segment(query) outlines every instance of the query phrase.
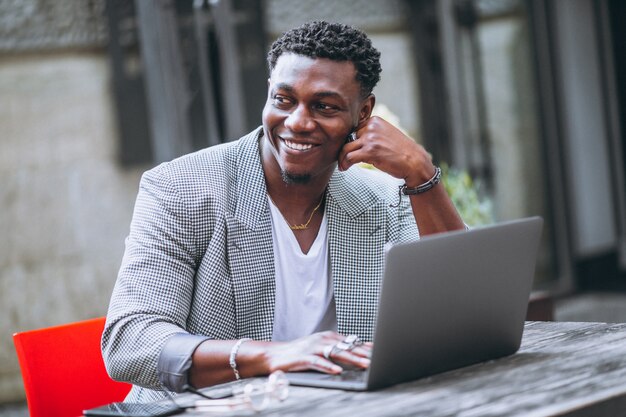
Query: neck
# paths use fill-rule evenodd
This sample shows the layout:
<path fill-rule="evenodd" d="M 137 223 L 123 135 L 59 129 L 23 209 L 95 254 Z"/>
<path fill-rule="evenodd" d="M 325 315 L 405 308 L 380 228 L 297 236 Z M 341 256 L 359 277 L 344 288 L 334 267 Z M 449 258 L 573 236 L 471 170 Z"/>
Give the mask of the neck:
<path fill-rule="evenodd" d="M 268 180 L 267 185 L 268 194 L 285 219 L 291 229 L 301 232 L 310 228 L 316 231 L 323 216 L 325 187 L 307 187 L 300 185 L 279 184 L 278 187 L 272 186 Z"/>

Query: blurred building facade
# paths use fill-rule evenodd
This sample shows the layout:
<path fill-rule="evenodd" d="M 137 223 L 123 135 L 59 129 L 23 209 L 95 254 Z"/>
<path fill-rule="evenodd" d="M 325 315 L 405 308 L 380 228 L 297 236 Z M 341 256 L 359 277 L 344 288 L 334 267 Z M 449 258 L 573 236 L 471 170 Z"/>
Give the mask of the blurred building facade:
<path fill-rule="evenodd" d="M 141 167 L 122 168 L 117 161 L 115 116 L 110 84 L 110 70 L 106 51 L 107 31 L 103 2 L 63 1 L 3 1 L 0 6 L 0 323 L 0 403 L 24 398 L 22 383 L 11 336 L 15 332 L 104 314 L 127 231 Z"/>
<path fill-rule="evenodd" d="M 273 0 L 135 0 L 1 0 L 0 9 L 0 261 L 0 403 L 24 398 L 11 333 L 105 314 L 122 254 L 140 174 L 151 166 L 190 151 L 234 139 L 260 124 L 267 80 L 266 47 L 285 30 L 312 19 L 339 21 L 364 28 L 382 54 L 383 75 L 375 96 L 415 139 L 425 144 L 437 161 L 468 171 L 481 185 L 481 195 L 491 201 L 496 221 L 538 214 L 547 220 L 535 287 L 562 294 L 597 286 L 626 287 L 626 177 L 624 173 L 626 118 L 626 35 L 617 22 L 626 16 L 626 8 L 616 0 Z"/>

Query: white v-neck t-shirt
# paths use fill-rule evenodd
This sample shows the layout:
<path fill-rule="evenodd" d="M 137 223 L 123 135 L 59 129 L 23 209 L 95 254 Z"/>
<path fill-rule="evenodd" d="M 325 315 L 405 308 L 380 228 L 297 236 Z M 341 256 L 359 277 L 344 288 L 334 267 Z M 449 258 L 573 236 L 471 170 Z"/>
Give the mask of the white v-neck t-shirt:
<path fill-rule="evenodd" d="M 278 209 L 268 196 L 272 225 L 272 232 L 275 263 L 275 280 L 276 286 L 275 309 L 272 341 L 288 341 L 320 331 L 337 329 L 334 295 L 330 270 L 328 247 L 327 218 L 324 214 L 318 234 L 308 253 L 303 253 L 293 232 Z"/>

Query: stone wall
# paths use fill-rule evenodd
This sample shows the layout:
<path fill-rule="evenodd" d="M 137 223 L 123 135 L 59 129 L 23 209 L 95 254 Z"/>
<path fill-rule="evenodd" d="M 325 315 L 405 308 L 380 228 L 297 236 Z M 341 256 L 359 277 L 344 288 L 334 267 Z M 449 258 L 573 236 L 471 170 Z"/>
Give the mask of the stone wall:
<path fill-rule="evenodd" d="M 0 4 L 0 403 L 22 400 L 24 396 L 20 372 L 11 337 L 11 333 L 105 315 L 122 255 L 140 175 L 148 167 L 122 168 L 117 162 L 117 143 L 108 59 L 104 49 L 108 42 L 103 0 L 2 0 Z M 345 16 L 342 20 L 371 30 L 375 45 L 383 51 L 385 71 L 377 92 L 380 103 L 388 104 L 409 131 L 416 133 L 419 127 L 413 71 L 401 0 L 354 0 L 349 2 L 324 0 L 312 9 L 307 0 L 265 0 L 270 37 L 282 31 L 285 20 L 295 26 L 294 16 L 304 19 Z M 398 96 L 397 85 L 405 86 Z"/>
<path fill-rule="evenodd" d="M 16 54 L 0 56 L 0 351 L 0 403 L 24 398 L 21 377 L 11 337 L 14 332 L 104 315 L 122 255 L 140 175 L 146 167 L 123 169 L 116 163 L 116 136 L 109 85 L 109 66 L 104 52 L 80 52 L 60 51 L 43 54 Z"/>

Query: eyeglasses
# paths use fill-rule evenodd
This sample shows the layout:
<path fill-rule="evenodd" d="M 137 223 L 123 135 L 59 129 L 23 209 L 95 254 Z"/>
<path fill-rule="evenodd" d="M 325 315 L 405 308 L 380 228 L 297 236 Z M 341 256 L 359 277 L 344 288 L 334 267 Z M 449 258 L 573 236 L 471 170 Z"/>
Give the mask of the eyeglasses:
<path fill-rule="evenodd" d="M 223 412 L 243 410 L 247 410 L 260 411 L 265 409 L 273 402 L 283 402 L 288 396 L 289 381 L 282 371 L 274 371 L 266 380 L 262 379 L 258 379 L 233 386 L 232 391 L 233 397 L 225 399 L 217 399 L 197 400 L 194 404 L 195 406 L 194 411 L 207 412 Z"/>

